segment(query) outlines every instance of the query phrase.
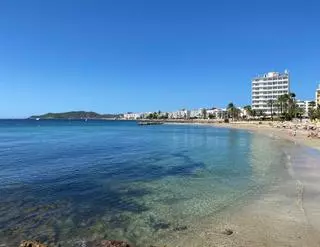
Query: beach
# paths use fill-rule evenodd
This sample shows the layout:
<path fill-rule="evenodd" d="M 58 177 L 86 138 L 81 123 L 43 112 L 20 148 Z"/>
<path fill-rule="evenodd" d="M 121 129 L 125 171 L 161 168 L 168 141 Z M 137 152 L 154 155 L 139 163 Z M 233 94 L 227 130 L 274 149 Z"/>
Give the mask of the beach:
<path fill-rule="evenodd" d="M 243 206 L 237 207 L 237 211 L 229 211 L 219 217 L 204 223 L 205 227 L 199 227 L 207 230 L 192 233 L 180 243 L 173 243 L 169 246 L 256 246 L 299 246 L 312 247 L 320 246 L 320 212 L 319 208 L 320 198 L 320 157 L 319 153 L 320 147 L 320 139 L 308 137 L 308 130 L 296 130 L 295 136 L 292 133 L 292 128 L 279 128 L 271 123 L 239 123 L 236 122 L 232 123 L 203 123 L 215 127 L 245 130 L 275 139 L 281 139 L 295 143 L 296 148 L 287 154 L 289 162 L 286 164 L 278 164 L 284 166 L 287 173 L 282 181 L 274 184 L 257 199 Z M 229 229 L 232 234 L 225 234 Z M 202 123 L 192 123 L 195 124 L 204 124 Z"/>
<path fill-rule="evenodd" d="M 285 128 L 278 126 L 281 124 L 274 122 L 267 122 L 259 124 L 260 123 L 254 122 L 249 123 L 243 122 L 236 122 L 232 123 L 216 123 L 212 126 L 238 129 L 242 129 L 250 131 L 254 131 L 256 133 L 263 134 L 280 138 L 291 141 L 296 143 L 320 150 L 320 138 L 312 138 L 308 136 L 310 132 L 309 130 L 305 130 L 297 129 L 292 128 L 293 124 L 289 125 Z"/>
<path fill-rule="evenodd" d="M 85 243 L 87 247 L 93 242 L 108 240 L 123 240 L 136 247 L 163 246 L 173 247 L 210 246 L 319 246 L 320 213 L 318 207 L 320 200 L 319 152 L 309 147 L 317 147 L 317 140 L 297 131 L 296 136 L 291 136 L 292 129 L 273 127 L 268 123 L 200 123 L 146 126 L 138 126 L 134 121 L 44 121 L 2 121 L 2 152 L 0 156 L 2 187 L 0 188 L 4 201 L 0 208 L 0 241 L 3 246 L 17 246 L 21 240 L 36 239 L 49 246 L 75 247 Z"/>
<path fill-rule="evenodd" d="M 320 137 L 310 137 L 310 133 L 314 132 L 319 135 L 317 131 L 320 129 L 319 125 L 311 124 L 300 124 L 289 122 L 285 123 L 268 121 L 261 121 L 263 122 L 255 121 L 231 121 L 228 123 L 226 123 L 219 121 L 203 120 L 183 120 L 173 121 L 175 120 L 168 121 L 164 121 L 164 123 L 169 124 L 182 124 L 201 125 L 205 125 L 217 127 L 247 130 L 255 133 L 267 135 L 273 137 L 284 139 L 292 142 L 310 147 L 315 149 L 320 150 Z M 316 132 L 309 129 L 303 129 L 302 126 L 311 126 L 317 129 Z M 295 126 L 301 127 L 299 128 Z"/>

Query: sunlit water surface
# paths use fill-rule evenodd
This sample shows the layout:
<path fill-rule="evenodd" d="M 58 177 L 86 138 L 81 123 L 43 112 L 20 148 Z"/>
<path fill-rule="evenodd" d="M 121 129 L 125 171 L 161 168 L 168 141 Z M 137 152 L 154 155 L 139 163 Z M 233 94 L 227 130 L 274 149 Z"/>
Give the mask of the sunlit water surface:
<path fill-rule="evenodd" d="M 135 122 L 125 121 L 115 121 L 17 120 L 1 120 L 0 128 L 0 244 L 16 245 L 23 239 L 38 239 L 51 245 L 74 246 L 90 241 L 105 239 L 122 239 L 139 246 L 164 243 L 166 238 L 178 237 L 191 229 L 203 219 L 217 215 L 224 211 L 240 206 L 258 195 L 270 185 L 283 179 L 288 156 L 283 150 L 284 145 L 287 150 L 290 144 L 282 141 L 244 131 L 203 126 L 173 125 L 139 126 Z"/>

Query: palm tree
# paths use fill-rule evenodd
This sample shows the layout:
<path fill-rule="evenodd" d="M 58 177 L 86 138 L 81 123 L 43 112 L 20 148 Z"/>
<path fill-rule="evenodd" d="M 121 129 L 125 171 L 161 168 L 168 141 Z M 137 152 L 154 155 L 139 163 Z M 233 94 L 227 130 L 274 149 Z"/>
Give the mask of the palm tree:
<path fill-rule="evenodd" d="M 282 95 L 278 96 L 278 97 L 277 101 L 280 113 L 281 115 L 282 113 L 283 109 L 282 105 L 283 103 L 283 96 Z"/>
<path fill-rule="evenodd" d="M 302 116 L 305 114 L 305 110 L 304 109 L 299 107 L 296 105 L 296 110 L 295 111 L 296 117 L 300 118 L 300 120 L 302 120 Z"/>
<path fill-rule="evenodd" d="M 256 110 L 252 110 L 252 115 L 253 117 L 257 116 L 257 111 Z"/>
<path fill-rule="evenodd" d="M 252 117 L 252 107 L 250 105 L 246 105 L 245 107 L 244 105 L 244 109 L 250 117 L 251 115 Z"/>
<path fill-rule="evenodd" d="M 291 93 L 289 94 L 292 99 L 295 99 L 296 95 L 295 93 Z"/>
<path fill-rule="evenodd" d="M 206 119 L 207 114 L 207 110 L 204 108 L 202 109 L 201 110 L 201 114 L 203 119 Z"/>
<path fill-rule="evenodd" d="M 291 101 L 290 103 L 291 99 L 291 95 L 289 94 L 284 94 L 283 97 L 284 102 L 283 106 L 284 108 L 284 112 L 285 114 L 288 113 L 289 108 Z"/>
<path fill-rule="evenodd" d="M 309 110 L 309 117 L 311 120 L 320 119 L 320 106 L 316 107 L 318 108 L 313 108 Z"/>
<path fill-rule="evenodd" d="M 284 94 L 279 96 L 278 98 L 278 102 L 280 106 L 281 115 L 289 120 L 293 118 L 295 115 L 296 108 L 295 97 L 296 97 L 295 93 L 290 93 L 288 94 Z"/>
<path fill-rule="evenodd" d="M 234 116 L 235 110 L 236 109 L 233 103 L 231 102 L 227 105 L 228 117 L 229 117 L 233 118 L 231 119 L 234 120 Z"/>
<path fill-rule="evenodd" d="M 270 105 L 271 116 L 272 122 L 273 120 L 273 110 L 274 100 L 270 99 L 270 101 L 269 99 L 267 103 L 268 105 L 269 107 Z"/>
<path fill-rule="evenodd" d="M 241 112 L 241 110 L 240 109 L 235 107 L 234 112 L 234 117 L 238 120 L 240 116 Z"/>
<path fill-rule="evenodd" d="M 283 107 L 285 100 L 285 96 L 284 95 L 280 95 L 278 98 L 278 100 L 277 100 L 280 107 L 280 112 L 282 116 L 283 113 L 283 108 L 285 107 Z"/>

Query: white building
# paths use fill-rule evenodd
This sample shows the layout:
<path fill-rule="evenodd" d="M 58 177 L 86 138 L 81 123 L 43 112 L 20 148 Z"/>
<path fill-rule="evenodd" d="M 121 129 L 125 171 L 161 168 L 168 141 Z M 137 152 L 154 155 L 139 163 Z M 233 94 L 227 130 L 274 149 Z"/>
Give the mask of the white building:
<path fill-rule="evenodd" d="M 190 118 L 202 118 L 202 109 L 193 109 L 195 110 L 191 110 L 190 113 Z"/>
<path fill-rule="evenodd" d="M 271 115 L 271 107 L 268 103 L 271 99 L 274 103 L 280 95 L 287 94 L 290 92 L 290 80 L 288 70 L 283 73 L 275 72 L 270 72 L 265 74 L 261 76 L 255 77 L 252 81 L 252 109 L 260 112 L 261 110 L 264 114 Z M 277 112 L 276 107 L 273 107 L 273 112 Z"/>
<path fill-rule="evenodd" d="M 225 109 L 221 109 L 217 108 L 212 110 L 207 110 L 207 116 L 211 115 L 210 114 L 214 116 L 214 119 L 223 119 L 227 118 L 227 110 Z"/>
<path fill-rule="evenodd" d="M 240 115 L 239 113 L 239 117 L 244 118 L 248 117 L 249 115 L 248 111 L 242 107 L 238 107 Z"/>
<path fill-rule="evenodd" d="M 298 107 L 302 109 L 304 113 L 303 116 L 306 117 L 308 116 L 310 109 L 314 108 L 315 106 L 315 102 L 311 101 L 309 101 L 297 100 L 296 103 Z"/>
<path fill-rule="evenodd" d="M 320 84 L 319 84 L 317 89 L 316 90 L 315 97 L 316 107 L 320 107 Z"/>
<path fill-rule="evenodd" d="M 142 114 L 143 113 L 125 113 L 123 118 L 127 120 L 135 120 L 141 118 Z"/>
<path fill-rule="evenodd" d="M 209 115 L 213 115 L 214 117 L 215 118 L 216 118 L 215 114 L 215 110 L 217 109 L 210 109 L 206 110 L 207 119 L 208 117 L 209 119 Z"/>
<path fill-rule="evenodd" d="M 188 110 L 178 110 L 180 111 L 170 112 L 168 114 L 168 118 L 173 119 L 189 119 L 190 117 L 190 111 Z"/>

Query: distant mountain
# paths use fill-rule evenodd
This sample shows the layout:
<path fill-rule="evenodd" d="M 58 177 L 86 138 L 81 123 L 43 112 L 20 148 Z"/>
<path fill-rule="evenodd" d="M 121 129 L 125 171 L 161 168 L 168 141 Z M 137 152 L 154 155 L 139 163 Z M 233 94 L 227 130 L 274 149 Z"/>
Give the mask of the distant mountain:
<path fill-rule="evenodd" d="M 122 116 L 119 114 L 100 114 L 95 112 L 77 111 L 70 111 L 72 112 L 54 113 L 49 113 L 41 115 L 33 116 L 29 117 L 29 119 L 38 119 L 36 118 L 45 119 L 105 119 L 118 118 Z"/>

